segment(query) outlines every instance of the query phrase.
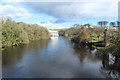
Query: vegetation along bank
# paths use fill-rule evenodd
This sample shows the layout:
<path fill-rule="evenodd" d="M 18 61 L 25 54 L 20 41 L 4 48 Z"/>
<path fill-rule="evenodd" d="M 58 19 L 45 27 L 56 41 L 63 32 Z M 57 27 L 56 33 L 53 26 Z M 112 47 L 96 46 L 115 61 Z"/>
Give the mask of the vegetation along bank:
<path fill-rule="evenodd" d="M 2 48 L 10 46 L 15 46 L 23 44 L 27 44 L 31 41 L 43 39 L 50 39 L 50 35 L 49 31 L 45 28 L 36 24 L 28 24 L 21 22 L 16 22 L 10 19 L 5 20 L 7 21 L 2 21 Z"/>

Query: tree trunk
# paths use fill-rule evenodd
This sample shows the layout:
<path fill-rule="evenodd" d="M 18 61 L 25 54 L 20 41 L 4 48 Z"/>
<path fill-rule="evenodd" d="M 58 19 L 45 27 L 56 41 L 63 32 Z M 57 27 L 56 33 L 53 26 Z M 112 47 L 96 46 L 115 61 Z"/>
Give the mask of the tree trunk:
<path fill-rule="evenodd" d="M 106 27 L 104 33 L 104 39 L 105 47 L 109 46 L 110 43 L 108 35 L 108 31 Z"/>

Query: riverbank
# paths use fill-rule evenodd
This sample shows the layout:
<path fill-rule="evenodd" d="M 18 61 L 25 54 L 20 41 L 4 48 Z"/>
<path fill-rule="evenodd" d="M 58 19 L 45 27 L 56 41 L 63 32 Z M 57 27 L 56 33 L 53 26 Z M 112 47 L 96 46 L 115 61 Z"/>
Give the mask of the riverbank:
<path fill-rule="evenodd" d="M 85 26 L 79 25 L 79 27 L 74 27 L 67 29 L 62 29 L 59 31 L 59 35 L 62 36 L 69 38 L 71 41 L 79 45 L 86 46 L 84 45 L 92 46 L 92 45 L 96 47 L 107 47 L 115 44 L 115 42 L 118 42 L 116 38 L 117 38 L 119 30 L 120 29 L 116 27 L 116 30 L 112 29 L 113 28 L 101 27 L 92 27 L 94 28 L 90 27 L 86 28 Z"/>
<path fill-rule="evenodd" d="M 36 24 L 28 24 L 21 22 L 16 22 L 10 19 L 6 19 L 8 20 L 2 22 L 2 48 L 8 47 L 11 46 L 16 46 L 20 45 L 27 44 L 31 41 L 43 39 L 50 39 L 50 35 L 49 31 L 45 28 Z"/>

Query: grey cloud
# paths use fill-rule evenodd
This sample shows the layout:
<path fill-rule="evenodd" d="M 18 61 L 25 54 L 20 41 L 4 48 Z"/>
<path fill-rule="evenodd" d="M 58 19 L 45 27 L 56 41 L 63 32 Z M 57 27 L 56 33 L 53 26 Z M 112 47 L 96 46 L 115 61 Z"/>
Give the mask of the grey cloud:
<path fill-rule="evenodd" d="M 22 3 L 31 9 L 36 13 L 44 13 L 51 16 L 58 18 L 61 18 L 65 20 L 72 20 L 84 18 L 93 18 L 91 19 L 96 18 L 102 19 L 107 18 L 114 18 L 118 15 L 116 14 L 117 12 L 117 8 L 116 6 L 118 5 L 114 6 L 113 7 L 113 3 L 109 2 L 105 3 L 106 2 L 95 2 L 97 3 L 91 2 L 80 2 L 76 3 L 72 2 L 24 2 L 26 3 Z"/>

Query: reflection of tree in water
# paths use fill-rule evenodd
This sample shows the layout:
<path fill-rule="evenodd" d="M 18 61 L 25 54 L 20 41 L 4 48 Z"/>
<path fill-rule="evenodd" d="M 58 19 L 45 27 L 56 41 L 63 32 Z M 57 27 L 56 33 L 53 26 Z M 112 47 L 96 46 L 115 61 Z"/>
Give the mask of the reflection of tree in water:
<path fill-rule="evenodd" d="M 92 53 L 93 48 L 92 50 L 90 47 L 86 46 L 82 46 L 74 45 L 74 52 L 75 50 L 74 54 L 78 56 L 81 62 L 85 60 L 86 59 L 88 59 L 93 62 L 96 62 L 101 60 L 97 54 L 96 53 Z M 95 50 L 95 49 L 94 48 L 94 50 Z"/>
<path fill-rule="evenodd" d="M 25 45 L 27 46 L 26 50 L 27 48 L 27 51 L 31 51 L 35 53 L 40 53 L 38 52 L 44 48 L 46 48 L 49 42 L 49 40 L 37 40 L 39 41 L 34 41 L 29 44 L 30 45 Z"/>
<path fill-rule="evenodd" d="M 120 78 L 120 52 L 119 54 L 120 50 L 116 48 L 115 49 L 115 45 L 114 48 L 112 50 L 110 49 L 104 52 L 102 56 L 104 56 L 102 58 L 102 62 L 103 66 L 101 67 L 102 71 L 102 73 L 106 75 L 107 78 Z M 111 52 L 111 54 L 109 54 L 107 53 Z"/>
<path fill-rule="evenodd" d="M 79 56 L 79 58 L 81 62 L 85 60 L 85 58 L 90 58 L 88 59 L 93 61 L 102 60 L 102 64 L 101 69 L 102 74 L 105 75 L 106 78 L 120 78 L 120 48 L 119 50 L 120 47 L 117 46 L 119 45 L 115 46 L 109 49 L 104 51 L 104 52 L 100 50 L 99 52 L 99 50 L 94 54 L 90 53 L 88 48 L 84 47 L 82 47 L 74 46 L 74 52 L 75 50 L 74 54 L 78 56 Z M 95 57 L 92 57 L 93 56 Z"/>
<path fill-rule="evenodd" d="M 94 62 L 101 60 L 97 57 L 97 55 L 96 54 L 92 54 L 91 51 L 91 49 L 89 47 L 85 46 L 78 46 L 74 45 L 74 52 L 75 50 L 74 54 L 78 56 L 81 62 L 85 60 L 86 59 L 88 59 Z"/>
<path fill-rule="evenodd" d="M 22 61 L 23 56 L 27 53 L 31 52 L 35 53 L 39 53 L 39 50 L 40 52 L 43 48 L 47 47 L 49 40 L 38 40 L 40 41 L 35 41 L 30 43 L 26 45 L 23 45 L 14 47 L 8 48 L 4 50 L 3 49 L 2 56 L 2 62 L 3 64 L 1 65 L 6 66 L 12 64 L 13 64 L 17 61 L 18 63 L 21 59 Z"/>
<path fill-rule="evenodd" d="M 78 56 L 81 62 L 85 61 L 84 60 L 87 56 L 88 54 L 89 56 L 89 51 L 84 47 L 80 46 L 82 47 L 78 46 L 75 45 L 74 48 L 74 52 L 75 50 L 74 54 Z"/>

